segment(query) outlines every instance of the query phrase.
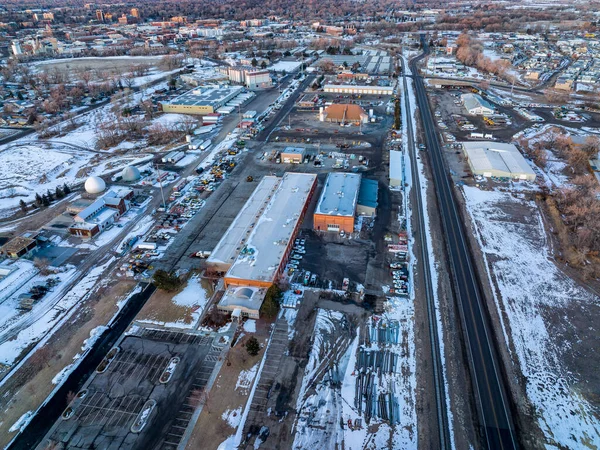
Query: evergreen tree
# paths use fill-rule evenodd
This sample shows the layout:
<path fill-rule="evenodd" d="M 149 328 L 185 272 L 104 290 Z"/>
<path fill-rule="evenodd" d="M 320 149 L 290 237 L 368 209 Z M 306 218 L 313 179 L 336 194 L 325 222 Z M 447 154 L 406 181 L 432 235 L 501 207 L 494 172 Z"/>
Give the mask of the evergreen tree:
<path fill-rule="evenodd" d="M 37 207 L 41 207 L 43 204 L 43 198 L 38 194 L 40 193 L 36 193 L 35 198 L 35 203 Z"/>
<path fill-rule="evenodd" d="M 54 201 L 54 196 L 50 190 L 48 188 L 46 195 L 48 199 L 48 200 L 50 203 Z"/>
<path fill-rule="evenodd" d="M 48 206 L 50 205 L 50 201 L 45 193 L 42 197 L 42 205 L 47 207 Z"/>
<path fill-rule="evenodd" d="M 27 204 L 21 199 L 19 203 L 19 205 L 21 209 L 24 213 L 26 213 L 28 209 L 27 206 Z"/>
<path fill-rule="evenodd" d="M 274 284 L 268 289 L 264 300 L 261 306 L 260 311 L 260 316 L 267 318 L 275 318 L 279 312 L 280 304 L 279 302 L 282 295 L 281 291 L 278 286 Z"/>
<path fill-rule="evenodd" d="M 258 64 L 258 62 L 256 58 L 253 58 L 251 61 L 251 63 L 252 67 L 256 67 Z"/>
<path fill-rule="evenodd" d="M 65 196 L 71 193 L 71 191 L 68 185 L 65 183 L 63 187 L 63 192 Z"/>
<path fill-rule="evenodd" d="M 57 199 L 61 199 L 64 198 L 64 193 L 60 186 L 57 186 L 55 192 L 55 196 Z"/>
<path fill-rule="evenodd" d="M 260 345 L 256 337 L 252 336 L 251 336 L 246 343 L 246 349 L 249 355 L 251 356 L 255 356 L 259 353 L 260 349 Z"/>
<path fill-rule="evenodd" d="M 153 277 L 153 281 L 157 288 L 167 291 L 174 291 L 178 289 L 181 285 L 181 281 L 174 273 L 170 273 L 160 269 L 154 273 Z"/>

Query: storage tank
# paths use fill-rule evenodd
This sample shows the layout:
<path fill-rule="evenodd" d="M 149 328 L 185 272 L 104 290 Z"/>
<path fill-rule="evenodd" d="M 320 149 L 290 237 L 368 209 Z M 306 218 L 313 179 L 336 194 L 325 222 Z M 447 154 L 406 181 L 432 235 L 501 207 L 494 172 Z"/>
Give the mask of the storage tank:
<path fill-rule="evenodd" d="M 97 194 L 102 192 L 106 189 L 106 185 L 103 179 L 97 176 L 91 176 L 85 181 L 84 187 L 87 193 L 92 194 Z"/>
<path fill-rule="evenodd" d="M 128 166 L 123 169 L 123 170 L 121 174 L 122 180 L 128 182 L 133 182 L 138 180 L 142 177 L 138 168 L 134 166 Z"/>

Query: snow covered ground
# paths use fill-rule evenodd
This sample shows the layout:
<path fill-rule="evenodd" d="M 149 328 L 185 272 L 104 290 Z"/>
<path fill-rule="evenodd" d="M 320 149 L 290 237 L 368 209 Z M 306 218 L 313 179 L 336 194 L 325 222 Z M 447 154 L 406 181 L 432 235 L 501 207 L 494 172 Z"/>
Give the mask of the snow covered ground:
<path fill-rule="evenodd" d="M 194 276 L 188 280 L 186 287 L 172 298 L 171 302 L 175 305 L 191 308 L 191 320 L 187 320 L 183 317 L 174 322 L 167 322 L 150 318 L 138 319 L 137 322 L 143 323 L 160 325 L 165 327 L 184 328 L 194 328 L 203 312 L 210 297 L 205 287 L 201 285 L 200 277 Z"/>
<path fill-rule="evenodd" d="M 254 380 L 258 370 L 259 364 L 256 364 L 251 368 L 247 370 L 241 370 L 240 374 L 236 383 L 235 390 L 239 390 L 243 392 L 247 393 L 251 386 L 253 381 Z"/>
<path fill-rule="evenodd" d="M 546 448 L 597 448 L 600 444 L 600 421 L 593 408 L 578 392 L 575 386 L 581 381 L 561 363 L 561 355 L 572 350 L 567 342 L 557 342 L 554 328 L 549 320 L 548 314 L 558 314 L 567 320 L 566 309 L 589 303 L 599 303 L 600 299 L 577 285 L 552 263 L 541 216 L 534 202 L 526 200 L 517 194 L 492 191 L 482 191 L 476 188 L 465 186 L 464 192 L 467 208 L 474 222 L 475 234 L 483 250 L 490 275 L 495 281 L 494 296 L 505 338 L 524 376 L 528 399 L 533 404 L 538 423 L 547 440 Z M 528 211 L 517 218 L 509 213 L 523 208 Z"/>
<path fill-rule="evenodd" d="M 405 190 L 406 220 L 410 240 L 409 244 L 412 263 L 409 267 L 411 284 L 414 280 L 416 259 L 413 253 L 414 240 L 411 219 L 413 213 L 410 207 L 409 192 L 416 187 L 415 181 L 417 177 L 421 191 L 422 207 L 421 213 L 424 219 L 426 230 L 426 243 L 429 262 L 429 269 L 433 290 L 433 296 L 435 304 L 435 312 L 439 339 L 438 343 L 441 355 L 446 395 L 446 407 L 448 415 L 448 421 L 450 440 L 454 444 L 454 437 L 453 418 L 448 389 L 448 375 L 445 357 L 445 345 L 438 293 L 438 266 L 433 248 L 433 237 L 431 232 L 430 219 L 428 211 L 427 191 L 428 181 L 425 175 L 425 170 L 421 159 L 417 159 L 418 174 L 413 174 L 410 169 L 407 172 L 405 181 L 409 188 Z M 410 111 L 406 111 L 406 105 L 404 99 L 404 94 L 401 102 L 402 110 L 402 126 L 404 131 L 410 126 L 416 135 L 417 127 L 416 123 L 417 105 L 412 78 L 407 77 L 409 104 Z M 411 167 L 411 161 L 412 153 L 405 151 L 407 169 Z M 408 150 L 408 135 L 406 130 L 403 134 L 403 148 Z M 410 76 L 408 60 L 403 56 L 405 67 Z M 411 298 L 414 302 L 414 290 L 411 285 Z M 416 146 L 417 142 L 411 143 Z M 410 117 L 410 125 L 408 120 Z"/>
<path fill-rule="evenodd" d="M 73 314 L 77 308 L 90 294 L 100 278 L 116 258 L 111 257 L 103 263 L 92 269 L 71 289 L 65 294 L 64 290 L 59 287 L 53 292 L 35 305 L 33 310 L 13 321 L 2 332 L 0 336 L 0 362 L 10 366 L 24 349 L 33 344 L 43 345 L 46 339 L 57 329 L 57 325 L 61 324 Z M 69 272 L 69 281 L 74 276 L 72 272 Z M 17 334 L 13 336 L 15 328 L 19 330 Z"/>
<path fill-rule="evenodd" d="M 369 323 L 367 334 L 376 335 L 376 329 L 384 324 L 395 326 L 397 343 L 371 341 L 367 344 L 360 344 L 358 328 L 355 336 L 342 354 L 337 354 L 336 363 L 333 370 L 324 369 L 323 361 L 336 354 L 337 348 L 344 338 L 336 332 L 336 328 L 343 327 L 345 319 L 343 313 L 319 309 L 316 318 L 313 344 L 300 389 L 296 407 L 298 414 L 293 449 L 334 448 L 345 448 L 349 450 L 368 448 L 390 448 L 417 449 L 416 407 L 415 402 L 416 381 L 415 372 L 416 363 L 413 324 L 414 309 L 411 302 L 406 299 L 392 298 L 387 305 L 387 313 Z M 368 419 L 365 414 L 365 402 L 356 401 L 357 385 L 362 375 L 374 375 L 375 396 L 384 395 L 388 398 L 394 398 L 394 415 L 387 421 L 376 415 Z M 361 367 L 357 358 L 359 353 L 384 352 L 397 360 L 392 371 L 378 375 L 370 368 Z"/>
<path fill-rule="evenodd" d="M 8 216 L 18 207 L 20 199 L 30 203 L 34 200 L 36 193 L 43 194 L 49 189 L 53 194 L 57 186 L 62 187 L 65 183 L 71 186 L 82 183 L 91 175 L 101 175 L 118 171 L 128 165 L 137 164 L 152 158 L 151 155 L 140 153 L 129 156 L 119 156 L 101 155 L 61 142 L 18 141 L 18 144 L 10 144 L 0 147 L 0 216 Z"/>

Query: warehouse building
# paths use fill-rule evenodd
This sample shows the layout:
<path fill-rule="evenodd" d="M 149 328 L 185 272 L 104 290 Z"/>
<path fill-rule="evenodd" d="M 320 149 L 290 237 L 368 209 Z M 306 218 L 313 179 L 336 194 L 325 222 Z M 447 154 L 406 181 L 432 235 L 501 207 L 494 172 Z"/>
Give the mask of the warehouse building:
<path fill-rule="evenodd" d="M 356 212 L 358 216 L 374 217 L 375 216 L 378 203 L 378 182 L 374 180 L 362 178 L 358 196 Z"/>
<path fill-rule="evenodd" d="M 328 175 L 320 197 L 316 207 L 313 219 L 313 228 L 318 231 L 329 231 L 351 233 L 354 231 L 354 224 L 359 191 L 361 183 L 361 174 L 345 173 L 336 172 Z"/>
<path fill-rule="evenodd" d="M 234 83 L 241 84 L 251 89 L 267 88 L 272 86 L 272 79 L 268 70 L 263 70 L 250 66 L 237 66 L 233 67 L 222 67 L 220 70 L 227 75 L 229 80 Z"/>
<path fill-rule="evenodd" d="M 226 287 L 233 286 L 251 286 L 268 288 L 276 281 L 283 271 L 292 248 L 294 240 L 316 186 L 316 174 L 310 174 L 287 172 L 279 179 L 277 187 L 268 200 L 261 213 L 244 242 L 237 257 L 225 275 L 224 280 Z"/>
<path fill-rule="evenodd" d="M 225 291 L 218 304 L 220 310 L 247 317 L 257 318 L 267 290 L 282 274 L 293 246 L 294 241 L 316 187 L 316 175 L 287 172 L 283 177 L 265 176 L 207 260 L 207 269 L 214 271 L 226 272 L 224 278 Z"/>
<path fill-rule="evenodd" d="M 202 115 L 216 112 L 220 108 L 242 93 L 245 89 L 241 86 L 222 86 L 213 85 L 196 88 L 181 95 L 167 102 L 161 103 L 163 112 L 191 114 L 197 114 Z"/>
<path fill-rule="evenodd" d="M 333 104 L 325 108 L 321 108 L 319 120 L 322 122 L 347 123 L 359 124 L 360 123 L 367 123 L 369 118 L 368 113 L 367 115 L 361 106 L 354 104 Z"/>
<path fill-rule="evenodd" d="M 296 164 L 302 163 L 305 153 L 305 149 L 300 147 L 285 147 L 280 156 L 282 162 L 285 163 L 298 163 Z"/>
<path fill-rule="evenodd" d="M 277 189 L 281 180 L 279 177 L 271 176 L 265 176 L 258 185 L 216 246 L 207 260 L 207 267 L 210 271 L 223 273 L 227 272 L 239 254 L 241 248 L 265 209 L 267 204 Z"/>
<path fill-rule="evenodd" d="M 475 142 L 462 142 L 463 150 L 473 174 L 488 177 L 508 178 L 531 181 L 534 181 L 536 177 L 535 173 L 519 151 L 513 144 L 499 143 L 491 141 L 479 141 Z"/>
<path fill-rule="evenodd" d="M 467 93 L 468 94 L 463 94 L 461 98 L 464 106 L 468 113 L 472 115 L 489 115 L 494 114 L 495 111 L 493 105 L 488 102 L 478 95 L 477 94 Z"/>
<path fill-rule="evenodd" d="M 324 92 L 332 93 L 347 94 L 358 94 L 365 95 L 369 94 L 376 95 L 393 95 L 394 88 L 390 86 L 380 86 L 358 85 L 340 85 L 326 84 L 324 87 Z"/>
<path fill-rule="evenodd" d="M 403 176 L 402 171 L 402 152 L 395 150 L 390 150 L 389 155 L 389 182 L 390 188 L 400 188 L 402 185 Z"/>

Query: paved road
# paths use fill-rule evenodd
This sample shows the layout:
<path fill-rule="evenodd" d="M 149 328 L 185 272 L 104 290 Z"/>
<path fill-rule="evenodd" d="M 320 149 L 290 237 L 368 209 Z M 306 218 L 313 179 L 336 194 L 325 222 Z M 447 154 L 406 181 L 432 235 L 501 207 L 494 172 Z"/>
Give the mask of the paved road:
<path fill-rule="evenodd" d="M 463 323 L 463 330 L 472 372 L 473 389 L 475 394 L 485 447 L 494 450 L 519 448 L 512 418 L 511 407 L 501 367 L 495 346 L 490 323 L 485 307 L 480 280 L 475 272 L 474 263 L 451 184 L 440 147 L 437 133 L 422 79 L 417 72 L 416 63 L 425 56 L 428 50 L 424 43 L 425 53 L 411 61 L 411 69 L 414 75 L 416 91 L 416 98 L 420 111 L 437 194 L 439 207 L 453 274 L 454 288 L 456 294 Z"/>
<path fill-rule="evenodd" d="M 267 141 L 271 133 L 290 112 L 294 104 L 299 97 L 315 78 L 315 75 L 308 75 L 294 92 L 282 106 L 280 110 L 275 115 L 270 122 L 259 134 L 256 139 L 259 141 Z"/>
<path fill-rule="evenodd" d="M 407 116 L 407 134 L 408 150 L 410 154 L 412 179 L 414 184 L 414 193 L 417 207 L 413 210 L 417 220 L 416 233 L 416 238 L 419 242 L 420 254 L 418 260 L 418 272 L 423 274 L 423 279 L 425 286 L 425 294 L 427 302 L 427 310 L 432 360 L 432 364 L 436 406 L 436 414 L 438 433 L 438 443 L 440 449 L 452 448 L 449 432 L 447 406 L 445 401 L 447 393 L 445 387 L 441 352 L 439 343 L 438 326 L 435 311 L 435 300 L 433 283 L 431 277 L 431 268 L 427 243 L 427 229 L 424 220 L 422 194 L 419 176 L 419 170 L 417 162 L 417 153 L 415 146 L 414 131 L 412 127 L 412 120 Z M 411 110 L 405 64 L 402 58 L 402 67 L 404 91 L 405 110 L 408 114 Z"/>

